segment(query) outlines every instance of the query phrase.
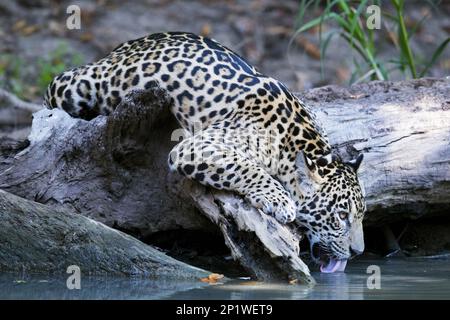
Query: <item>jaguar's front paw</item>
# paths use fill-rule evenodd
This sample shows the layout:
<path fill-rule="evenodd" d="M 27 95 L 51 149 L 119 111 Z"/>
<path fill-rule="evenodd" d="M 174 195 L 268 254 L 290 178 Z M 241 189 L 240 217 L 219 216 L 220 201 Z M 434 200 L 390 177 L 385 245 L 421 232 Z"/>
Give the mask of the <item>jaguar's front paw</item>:
<path fill-rule="evenodd" d="M 266 214 L 273 216 L 278 221 L 283 224 L 289 223 L 295 220 L 296 214 L 296 206 L 294 202 L 291 198 L 287 196 L 283 196 L 283 198 L 279 199 L 277 197 L 264 195 L 257 195 L 248 198 L 253 206 L 262 210 Z"/>

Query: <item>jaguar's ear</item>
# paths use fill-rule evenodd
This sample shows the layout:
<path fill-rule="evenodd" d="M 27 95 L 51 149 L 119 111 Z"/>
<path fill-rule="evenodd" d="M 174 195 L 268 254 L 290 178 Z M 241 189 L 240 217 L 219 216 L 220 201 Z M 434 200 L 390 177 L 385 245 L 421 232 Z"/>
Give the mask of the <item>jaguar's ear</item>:
<path fill-rule="evenodd" d="M 364 157 L 363 154 L 360 154 L 356 159 L 346 162 L 346 164 L 353 168 L 355 171 L 356 172 L 359 168 L 362 161 Z"/>
<path fill-rule="evenodd" d="M 317 159 L 313 159 L 302 151 L 297 155 L 296 161 L 296 165 L 301 185 L 307 184 L 307 187 L 315 184 L 319 184 L 323 182 L 323 177 L 319 168 L 325 166 L 329 163 L 333 161 L 332 153 L 325 155 Z"/>

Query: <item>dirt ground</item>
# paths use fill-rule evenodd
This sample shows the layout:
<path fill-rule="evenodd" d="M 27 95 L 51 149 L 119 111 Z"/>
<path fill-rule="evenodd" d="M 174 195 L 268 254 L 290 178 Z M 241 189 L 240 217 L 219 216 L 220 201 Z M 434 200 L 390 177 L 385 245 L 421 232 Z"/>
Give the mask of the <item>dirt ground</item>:
<path fill-rule="evenodd" d="M 21 78 L 25 98 L 40 101 L 44 88 L 37 84 L 40 60 L 50 57 L 63 46 L 63 69 L 93 61 L 103 56 L 122 42 L 160 31 L 188 31 L 212 37 L 241 54 L 265 73 L 285 82 L 294 92 L 327 84 L 348 84 L 352 69 L 352 52 L 345 42 L 336 37 L 331 42 L 324 60 L 324 71 L 322 75 L 317 30 L 294 37 L 300 1 L 288 0 L 283 1 L 269 0 L 222 0 L 210 1 L 144 0 L 122 1 L 117 0 L 77 1 L 81 11 L 81 30 L 70 30 L 66 28 L 67 8 L 73 1 L 32 0 L 18 0 L 0 2 L 0 55 L 8 54 L 17 58 L 19 74 L 13 75 Z M 412 47 L 419 60 L 429 58 L 433 50 L 450 34 L 450 3 L 442 4 L 434 8 L 425 1 L 406 1 L 406 24 L 413 25 L 429 15 L 412 39 Z M 382 21 L 382 29 L 375 35 L 383 40 L 384 45 L 378 49 L 385 61 L 391 59 L 395 53 L 395 48 L 389 40 L 391 35 L 384 29 L 389 21 Z M 450 73 L 450 54 L 449 49 L 430 71 L 428 76 L 443 77 Z M 307 20 L 319 14 L 321 9 L 308 11 Z M 405 75 L 393 73 L 392 79 L 402 79 Z M 390 10 L 387 5 L 381 10 Z"/>

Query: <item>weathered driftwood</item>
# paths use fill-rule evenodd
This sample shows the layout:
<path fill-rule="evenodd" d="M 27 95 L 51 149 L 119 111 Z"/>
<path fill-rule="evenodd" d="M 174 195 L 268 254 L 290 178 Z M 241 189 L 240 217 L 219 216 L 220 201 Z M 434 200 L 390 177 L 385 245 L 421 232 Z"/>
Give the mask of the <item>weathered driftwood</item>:
<path fill-rule="evenodd" d="M 150 108 L 137 111 L 132 122 L 122 117 L 133 117 L 133 108 L 126 108 L 128 113 L 122 113 L 120 108 L 110 117 L 99 117 L 90 122 L 79 119 L 73 119 L 63 112 L 43 110 L 34 114 L 34 121 L 28 142 L 8 140 L 0 142 L 0 188 L 29 199 L 48 204 L 63 204 L 97 220 L 143 237 L 158 231 L 170 230 L 177 226 L 192 229 L 204 228 L 209 221 L 194 211 L 194 207 L 178 199 L 176 177 L 173 184 L 175 191 L 165 182 L 172 177 L 167 176 L 167 155 L 174 143 L 170 141 L 173 123 L 165 121 L 164 111 L 159 115 L 161 120 L 153 125 L 153 115 L 158 114 L 157 108 L 167 103 L 164 97 L 157 101 L 152 100 Z"/>
<path fill-rule="evenodd" d="M 68 267 L 74 265 L 78 266 L 83 275 L 96 274 L 144 276 L 153 278 L 192 279 L 198 279 L 205 276 L 208 272 L 188 265 L 178 261 L 126 234 L 63 208 L 54 208 L 24 199 L 0 190 L 0 271 L 5 271 L 25 273 L 34 272 L 65 274 Z"/>
<path fill-rule="evenodd" d="M 171 133 L 177 126 L 167 111 L 168 100 L 163 91 L 157 89 L 130 97 L 109 117 L 100 116 L 90 122 L 72 118 L 60 110 L 45 110 L 35 113 L 29 146 L 12 158 L 6 156 L 0 164 L 0 188 L 29 199 L 57 206 L 63 204 L 99 221 L 144 237 L 155 232 L 180 228 L 214 230 L 219 226 L 232 253 L 252 273 L 262 279 L 294 277 L 309 279 L 309 271 L 298 257 L 299 236 L 288 226 L 282 226 L 272 219 L 247 206 L 241 198 L 200 186 L 177 175 L 168 173 L 166 161 L 168 153 L 176 142 L 171 142 Z M 366 189 L 368 209 L 366 224 L 376 224 L 429 214 L 445 214 L 450 206 L 449 188 L 450 182 L 450 121 L 449 84 L 446 80 L 422 79 L 395 83 L 389 82 L 375 82 L 353 86 L 349 88 L 331 87 L 318 88 L 301 94 L 302 99 L 314 110 L 336 148 L 345 159 L 362 152 L 366 155 L 359 175 Z M 205 215 L 198 214 L 199 208 Z"/>
<path fill-rule="evenodd" d="M 397 82 L 384 82 L 378 81 L 352 86 L 348 88 L 334 86 L 312 89 L 301 96 L 315 112 L 326 130 L 333 145 L 345 157 L 353 157 L 361 152 L 365 155 L 360 174 L 360 178 L 366 189 L 368 213 L 364 225 L 387 223 L 412 218 L 418 218 L 424 215 L 448 215 L 450 204 L 450 79 L 425 79 Z"/>
<path fill-rule="evenodd" d="M 268 280 L 278 280 L 282 279 L 299 280 L 304 283 L 314 284 L 314 279 L 310 276 L 309 269 L 299 257 L 300 250 L 299 243 L 301 236 L 292 227 L 279 224 L 274 218 L 263 214 L 248 205 L 241 197 L 225 192 L 214 191 L 210 193 L 196 184 L 188 192 L 202 212 L 218 225 L 233 256 L 237 260 L 256 278 Z"/>
<path fill-rule="evenodd" d="M 255 277 L 266 280 L 283 279 L 296 279 L 309 283 L 313 282 L 308 269 L 299 257 L 299 237 L 289 227 L 280 225 L 274 219 L 248 206 L 241 198 L 207 189 L 174 173 L 169 173 L 167 167 L 167 156 L 171 147 L 177 142 L 171 142 L 172 125 L 168 126 L 168 106 L 170 99 L 162 89 L 157 88 L 148 91 L 131 93 L 109 117 L 101 116 L 91 121 L 72 118 L 62 110 L 42 110 L 34 114 L 34 118 L 29 146 L 15 156 L 13 160 L 6 159 L 7 164 L 0 174 L 0 188 L 29 199 L 58 206 L 62 204 L 108 225 L 133 232 L 140 237 L 153 232 L 181 227 L 193 229 L 220 229 L 232 254 Z M 198 213 L 199 208 L 205 215 Z"/>

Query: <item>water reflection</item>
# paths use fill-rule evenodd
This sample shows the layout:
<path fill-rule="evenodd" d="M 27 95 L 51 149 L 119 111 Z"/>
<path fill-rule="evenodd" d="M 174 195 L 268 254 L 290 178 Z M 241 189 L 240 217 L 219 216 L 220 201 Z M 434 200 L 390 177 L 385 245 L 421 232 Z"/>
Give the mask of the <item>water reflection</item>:
<path fill-rule="evenodd" d="M 24 277 L 8 274 L 0 274 L 0 299 L 231 299 L 235 300 L 250 299 L 291 299 L 296 300 L 313 299 L 338 300 L 357 299 L 450 299 L 450 260 L 410 259 L 376 260 L 365 260 L 361 259 L 350 263 L 345 273 L 326 274 L 312 273 L 317 282 L 316 286 L 278 284 L 249 281 L 231 281 L 224 284 L 213 285 L 205 284 L 199 281 L 165 281 L 139 278 L 135 279 L 103 277 L 82 277 L 81 290 L 68 290 L 66 286 L 66 278 L 46 276 L 30 276 Z M 370 275 L 366 273 L 368 265 L 379 265 L 381 272 L 381 290 L 370 290 L 367 286 L 367 280 Z"/>
<path fill-rule="evenodd" d="M 93 299 L 97 300 L 120 299 L 165 299 L 175 293 L 202 287 L 207 286 L 204 283 L 191 281 L 156 280 L 137 278 L 135 279 L 111 277 L 82 277 L 80 290 L 68 290 L 66 284 L 66 278 L 49 276 L 42 276 L 36 275 L 23 277 L 19 277 L 9 274 L 2 274 L 0 277 L 0 299 Z"/>
<path fill-rule="evenodd" d="M 220 286 L 209 287 L 176 293 L 169 298 L 174 299 L 276 299 L 287 299 L 300 300 L 309 299 L 336 300 L 387 299 L 450 299 L 450 260 L 414 259 L 374 260 L 360 260 L 352 261 L 345 273 L 326 274 L 318 273 L 312 273 L 318 284 L 313 287 L 297 285 L 293 286 L 284 284 L 272 284 L 249 282 L 233 282 Z M 368 278 L 373 273 L 367 273 L 367 267 L 373 265 L 379 266 L 381 271 L 380 282 L 381 289 L 369 289 L 367 285 Z"/>
<path fill-rule="evenodd" d="M 360 300 L 364 298 L 363 289 L 365 286 L 366 280 L 366 276 L 362 276 L 358 274 L 351 276 L 346 273 L 337 273 L 333 274 L 319 274 L 315 276 L 319 284 L 315 294 L 315 298 L 319 299 L 332 300 L 342 300 L 355 299 Z"/>
<path fill-rule="evenodd" d="M 174 299 L 191 299 L 195 296 L 195 299 L 209 299 L 213 298 L 222 299 L 240 300 L 245 299 L 269 299 L 274 300 L 278 299 L 289 300 L 322 299 L 329 300 L 364 299 L 363 281 L 365 284 L 365 278 L 361 277 L 358 282 L 356 276 L 349 276 L 345 273 L 327 274 L 321 274 L 319 273 L 314 275 L 317 281 L 317 286 L 295 285 L 277 284 L 258 282 L 251 282 L 233 281 L 223 285 L 176 293 L 169 298 Z"/>

